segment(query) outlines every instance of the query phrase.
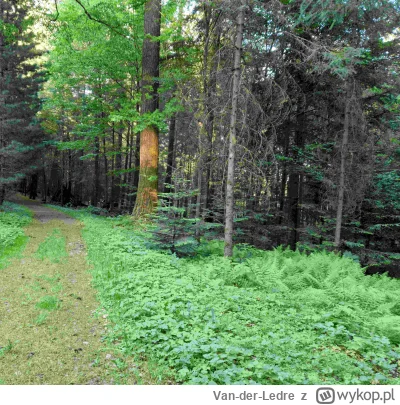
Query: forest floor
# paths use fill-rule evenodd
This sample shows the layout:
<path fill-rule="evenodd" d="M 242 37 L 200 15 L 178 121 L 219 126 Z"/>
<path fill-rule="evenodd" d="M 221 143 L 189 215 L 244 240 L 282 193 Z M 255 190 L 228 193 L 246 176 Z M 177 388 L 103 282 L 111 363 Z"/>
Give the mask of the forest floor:
<path fill-rule="evenodd" d="M 280 247 L 272 251 L 263 251 L 247 245 L 236 245 L 232 259 L 223 257 L 223 241 L 203 239 L 194 256 L 178 257 L 155 244 L 151 225 L 133 221 L 130 216 L 108 217 L 94 214 L 93 207 L 75 210 L 63 207 L 50 208 L 28 200 L 13 200 L 19 204 L 5 203 L 0 210 L 0 384 L 266 384 L 270 385 L 287 384 L 400 384 L 400 280 L 391 279 L 385 275 L 366 277 L 358 262 L 332 253 L 318 252 L 308 255 Z M 32 222 L 30 212 L 34 212 L 36 218 Z"/>
<path fill-rule="evenodd" d="M 46 207 L 39 203 L 17 196 L 13 201 L 25 206 L 34 212 L 35 218 L 25 232 L 29 239 L 23 252 L 9 262 L 7 267 L 0 270 L 0 384 L 135 384 L 140 377 L 140 372 L 132 360 L 122 359 L 102 342 L 102 336 L 106 333 L 108 324 L 107 314 L 102 311 L 96 299 L 96 291 L 92 288 L 84 241 L 81 236 L 82 223 L 68 216 Z"/>

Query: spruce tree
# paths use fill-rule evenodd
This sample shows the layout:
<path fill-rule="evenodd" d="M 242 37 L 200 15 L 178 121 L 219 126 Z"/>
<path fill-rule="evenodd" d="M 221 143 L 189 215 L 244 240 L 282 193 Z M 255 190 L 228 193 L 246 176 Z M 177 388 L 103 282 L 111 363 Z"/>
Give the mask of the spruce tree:
<path fill-rule="evenodd" d="M 43 140 L 43 134 L 36 116 L 39 106 L 38 92 L 43 76 L 38 70 L 37 66 L 31 62 L 33 58 L 39 56 L 34 43 L 34 34 L 30 29 L 32 21 L 27 14 L 29 4 L 18 0 L 0 0 L 0 7 L 0 205 L 4 201 L 6 192 L 11 186 L 37 170 L 35 162 L 39 148 Z"/>

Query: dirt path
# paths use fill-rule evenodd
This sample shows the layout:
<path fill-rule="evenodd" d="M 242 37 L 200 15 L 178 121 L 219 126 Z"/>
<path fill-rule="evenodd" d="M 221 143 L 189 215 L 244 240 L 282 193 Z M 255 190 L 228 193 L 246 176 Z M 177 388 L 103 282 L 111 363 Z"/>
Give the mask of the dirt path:
<path fill-rule="evenodd" d="M 52 220 L 60 220 L 67 224 L 72 224 L 76 223 L 76 220 L 62 213 L 49 208 L 45 206 L 36 200 L 31 200 L 27 198 L 20 195 L 16 195 L 8 200 L 10 201 L 24 206 L 33 211 L 36 219 L 42 223 L 46 223 Z"/>
<path fill-rule="evenodd" d="M 0 271 L 0 383 L 7 384 L 111 384 L 118 383 L 118 376 L 114 354 L 107 352 L 100 340 L 107 327 L 107 316 L 101 312 L 92 287 L 89 269 L 86 259 L 85 246 L 81 236 L 82 223 L 43 206 L 39 203 L 18 198 L 15 202 L 26 206 L 35 213 L 36 218 L 26 231 L 29 240 L 23 253 L 12 261 L 9 266 Z M 100 316 L 94 316 L 96 312 L 100 312 Z"/>

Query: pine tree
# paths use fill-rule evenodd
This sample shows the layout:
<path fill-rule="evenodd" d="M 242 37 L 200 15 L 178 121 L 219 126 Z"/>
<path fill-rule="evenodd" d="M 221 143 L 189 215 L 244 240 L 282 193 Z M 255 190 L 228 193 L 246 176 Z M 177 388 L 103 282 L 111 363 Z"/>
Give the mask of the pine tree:
<path fill-rule="evenodd" d="M 6 190 L 29 174 L 34 172 L 37 168 L 34 163 L 39 147 L 43 140 L 43 135 L 36 114 L 39 108 L 38 90 L 43 76 L 31 60 L 39 55 L 35 48 L 33 32 L 28 31 L 32 21 L 27 15 L 28 4 L 17 0 L 1 0 L 0 5 L 0 205 L 5 197 Z"/>

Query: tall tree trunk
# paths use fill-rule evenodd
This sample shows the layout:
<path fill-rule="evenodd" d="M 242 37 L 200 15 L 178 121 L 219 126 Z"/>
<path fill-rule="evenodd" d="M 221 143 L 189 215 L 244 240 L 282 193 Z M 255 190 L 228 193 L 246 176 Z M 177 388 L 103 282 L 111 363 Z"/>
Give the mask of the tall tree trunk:
<path fill-rule="evenodd" d="M 197 164 L 197 186 L 198 192 L 196 197 L 196 201 L 195 218 L 200 218 L 201 216 L 202 196 L 203 184 L 202 186 L 203 174 L 203 151 L 201 143 L 201 134 L 199 134 L 199 139 L 198 137 L 199 143 L 198 149 L 199 151 L 199 158 Z M 196 237 L 198 232 L 196 229 Z"/>
<path fill-rule="evenodd" d="M 172 191 L 171 187 L 172 183 L 172 177 L 174 162 L 173 163 L 174 157 L 175 138 L 176 126 L 176 114 L 173 114 L 170 121 L 169 132 L 168 148 L 167 165 L 165 182 L 164 187 L 164 193 L 168 193 Z"/>
<path fill-rule="evenodd" d="M 2 182 L 5 176 L 5 161 L 4 152 L 1 151 L 1 149 L 5 147 L 5 138 L 3 120 L 3 114 L 2 110 L 4 103 L 4 94 L 0 93 L 0 151 L 0 205 L 4 203 L 6 189 L 5 188 L 5 184 Z M 4 76 L 3 65 L 4 64 L 0 63 L 0 81 L 4 81 Z M 0 52 L 3 54 L 4 48 L 3 39 L 3 35 L 0 35 Z M 2 1 L 0 1 L 0 15 L 3 19 L 3 8 Z M 3 55 L 1 54 L 0 60 L 3 60 Z"/>
<path fill-rule="evenodd" d="M 278 223 L 281 225 L 284 217 L 285 193 L 286 195 L 287 173 L 287 162 L 286 159 L 283 163 L 283 167 L 281 181 L 280 189 L 279 204 L 279 211 L 280 211 Z M 284 156 L 288 158 L 289 148 L 289 141 L 290 135 L 289 128 L 285 131 L 284 150 Z"/>
<path fill-rule="evenodd" d="M 129 174 L 130 179 L 133 179 L 128 183 L 132 185 L 132 190 L 130 190 L 130 194 L 129 200 L 134 203 L 136 200 L 137 192 L 139 184 L 140 162 L 140 133 L 136 134 L 136 135 L 132 132 L 130 140 L 132 147 L 135 141 L 135 148 L 131 148 L 129 156 L 129 167 L 131 170 L 134 169 L 133 174 L 131 171 Z"/>
<path fill-rule="evenodd" d="M 237 30 L 235 47 L 234 66 L 234 72 L 232 92 L 232 105 L 230 121 L 229 144 L 228 170 L 227 177 L 226 197 L 225 208 L 225 238 L 224 257 L 231 257 L 233 253 L 233 228 L 234 206 L 234 180 L 235 158 L 236 130 L 237 107 L 240 89 L 241 57 L 244 22 L 244 1 L 242 0 L 242 7 L 239 9 L 237 19 Z"/>
<path fill-rule="evenodd" d="M 115 184 L 115 163 L 116 159 L 113 154 L 111 161 L 111 170 L 110 191 L 110 208 L 111 210 L 114 206 L 115 200 L 118 201 L 118 198 L 115 197 L 116 193 Z M 116 150 L 115 145 L 115 124 L 113 121 L 112 126 L 111 135 L 112 149 L 112 150 L 115 154 Z M 122 156 L 121 158 L 121 166 L 122 164 Z"/>
<path fill-rule="evenodd" d="M 92 200 L 92 204 L 93 206 L 97 206 L 99 199 L 100 177 L 99 156 L 100 150 L 99 143 L 99 139 L 96 135 L 95 140 L 95 152 L 94 173 L 94 183 Z"/>
<path fill-rule="evenodd" d="M 296 244 L 298 240 L 298 236 L 299 212 L 298 206 L 299 204 L 299 173 L 295 167 L 289 176 L 288 189 L 289 211 L 289 225 L 290 229 L 289 238 L 289 245 L 292 250 L 296 250 Z"/>
<path fill-rule="evenodd" d="M 116 158 L 115 165 L 117 172 L 122 170 L 123 168 L 122 163 L 122 159 L 123 137 L 123 130 L 124 129 L 120 128 L 117 131 L 118 136 L 117 139 L 117 153 Z M 115 194 L 115 197 L 118 203 L 118 206 L 120 209 L 121 205 L 121 188 L 120 184 L 121 184 L 123 180 L 123 176 L 120 172 L 116 174 L 117 186 Z M 128 130 L 127 137 L 131 136 L 130 135 L 130 127 L 129 125 Z"/>
<path fill-rule="evenodd" d="M 43 181 L 42 188 L 42 202 L 45 203 L 47 202 L 47 181 L 46 170 L 46 166 L 43 158 L 42 176 Z"/>
<path fill-rule="evenodd" d="M 159 39 L 151 37 L 160 37 L 161 9 L 161 0 L 148 0 L 145 5 L 144 26 L 145 39 L 143 43 L 142 72 L 142 114 L 147 114 L 156 111 L 158 107 L 158 88 L 160 45 Z M 134 216 L 141 217 L 152 212 L 156 208 L 158 197 L 158 160 L 159 148 L 158 129 L 155 125 L 150 125 L 142 131 L 140 137 L 140 167 L 138 191 L 133 212 Z M 150 98 L 147 97 L 148 89 L 150 85 L 152 89 Z"/>
<path fill-rule="evenodd" d="M 214 22 L 213 19 L 213 10 L 211 6 L 205 4 L 204 7 L 205 42 L 203 56 L 203 69 L 202 73 L 203 79 L 204 106 L 206 115 L 204 120 L 205 134 L 205 138 L 204 147 L 202 147 L 202 169 L 201 174 L 202 178 L 201 199 L 202 217 L 205 218 L 208 214 L 211 204 L 210 186 L 212 171 L 213 139 L 215 115 L 214 112 L 214 106 L 217 89 L 217 74 L 219 58 L 213 55 L 210 69 L 208 68 L 211 51 L 212 39 L 215 34 L 215 48 L 218 53 L 221 41 L 221 29 L 218 23 L 219 13 L 214 13 Z M 218 33 L 213 34 L 213 27 Z"/>
<path fill-rule="evenodd" d="M 38 175 L 39 174 L 35 173 L 30 176 L 29 194 L 29 198 L 33 200 L 35 200 L 37 196 L 38 182 Z"/>
<path fill-rule="evenodd" d="M 104 181 L 105 187 L 104 198 L 106 206 L 107 207 L 109 208 L 110 206 L 109 196 L 108 189 L 108 162 L 107 157 L 106 140 L 104 136 L 103 138 L 103 150 L 104 170 Z"/>
<path fill-rule="evenodd" d="M 295 133 L 295 139 L 294 139 L 296 148 L 294 152 L 294 166 L 289 176 L 288 187 L 289 213 L 289 225 L 290 229 L 289 240 L 289 245 L 292 250 L 296 250 L 297 244 L 299 237 L 298 229 L 300 224 L 301 194 L 301 185 L 302 177 L 298 151 L 304 147 L 304 142 L 303 129 L 305 125 L 305 115 L 304 111 L 301 111 L 298 116 Z"/>
<path fill-rule="evenodd" d="M 345 110 L 344 125 L 342 141 L 341 148 L 341 160 L 339 180 L 338 197 L 338 201 L 336 217 L 336 223 L 334 244 L 337 249 L 340 244 L 341 232 L 342 220 L 343 216 L 344 194 L 345 188 L 346 166 L 346 161 L 348 149 L 349 130 L 350 114 L 350 96 L 349 81 L 346 84 L 345 98 L 346 96 L 345 105 Z"/>
<path fill-rule="evenodd" d="M 5 173 L 5 159 L 3 153 L 1 149 L 5 147 L 4 135 L 3 126 L 1 121 L 0 119 L 0 205 L 2 205 L 4 201 L 5 197 L 5 191 L 6 193 L 5 185 L 2 181 L 4 177 Z"/>

